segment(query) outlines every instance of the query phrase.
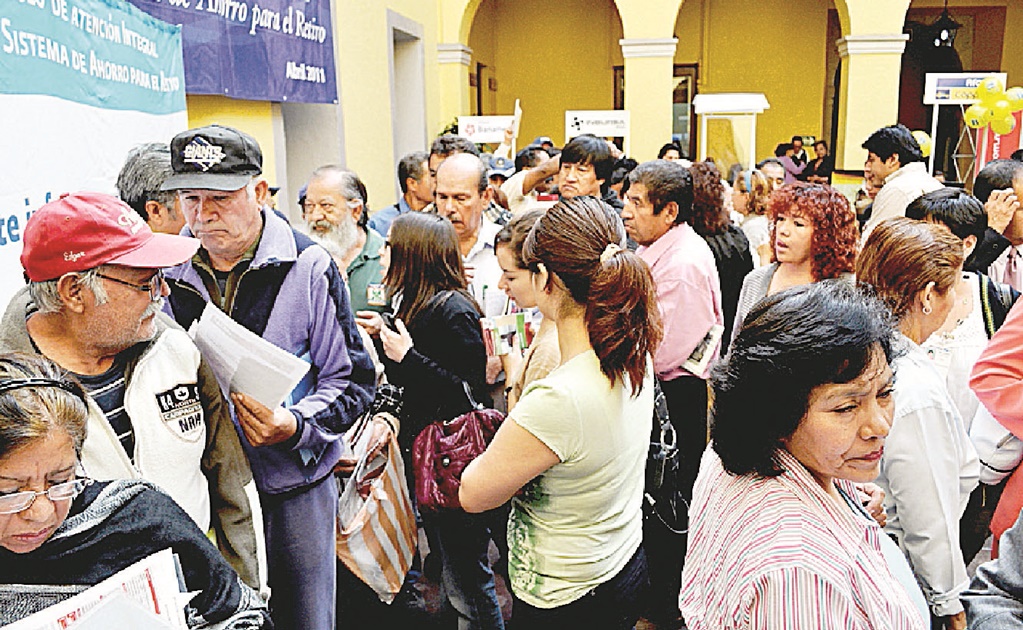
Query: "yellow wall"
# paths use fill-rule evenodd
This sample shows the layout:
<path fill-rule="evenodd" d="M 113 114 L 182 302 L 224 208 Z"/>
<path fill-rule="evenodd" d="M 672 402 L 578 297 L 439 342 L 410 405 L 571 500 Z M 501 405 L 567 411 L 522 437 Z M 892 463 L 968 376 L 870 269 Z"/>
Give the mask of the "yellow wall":
<path fill-rule="evenodd" d="M 675 63 L 699 63 L 699 91 L 704 93 L 759 92 L 766 95 L 771 108 L 757 118 L 756 156 L 760 159 L 772 155 L 776 144 L 788 141 L 793 134 L 822 136 L 824 90 L 825 86 L 825 48 L 827 25 L 827 4 L 818 0 L 760 0 L 755 6 L 747 0 L 686 0 L 675 28 L 675 35 L 679 40 Z M 710 125 L 708 154 L 718 159 L 725 168 L 735 160 L 737 151 L 726 122 Z"/>
<path fill-rule="evenodd" d="M 273 186 L 277 186 L 274 136 L 272 124 L 272 103 L 264 101 L 251 101 L 232 99 L 226 97 L 209 95 L 188 95 L 187 100 L 189 126 L 193 128 L 213 124 L 219 124 L 232 127 L 245 132 L 254 137 L 259 144 L 263 155 L 263 177 Z"/>
<path fill-rule="evenodd" d="M 388 9 L 422 25 L 423 31 L 424 75 L 427 137 L 434 135 L 447 123 L 439 120 L 439 98 L 437 53 L 438 3 L 418 0 L 388 0 L 384 2 L 367 2 L 363 0 L 337 0 L 338 65 L 340 80 L 339 89 L 343 113 L 346 166 L 359 174 L 368 189 L 373 210 L 395 202 L 396 163 L 393 157 L 390 74 L 388 48 L 391 37 L 387 20 Z M 398 98 L 403 98 L 402 85 L 394 87 Z"/>
<path fill-rule="evenodd" d="M 1012 86 L 1023 85 L 1023 39 L 1019 35 L 1023 30 L 1023 2 L 1012 2 L 1007 4 L 1002 53 L 1002 70 L 1008 73 L 1008 83 Z"/>
<path fill-rule="evenodd" d="M 619 42 L 622 37 L 621 22 L 612 0 L 563 1 L 535 0 L 500 1 L 484 0 L 479 6 L 469 39 L 474 58 L 491 65 L 498 83 L 496 111 L 483 113 L 512 114 L 516 97 L 520 99 L 523 113 L 518 145 L 522 146 L 536 136 L 549 135 L 558 146 L 565 141 L 564 110 L 613 109 L 613 65 L 623 65 Z"/>
<path fill-rule="evenodd" d="M 495 23 L 496 19 L 495 0 L 484 0 L 477 11 L 472 30 L 470 34 L 468 45 L 472 50 L 472 64 L 466 68 L 466 74 L 474 73 L 477 63 L 487 66 L 490 75 L 499 78 L 499 89 L 504 78 L 497 76 L 496 67 L 497 33 Z M 490 92 L 485 81 L 483 86 L 469 86 L 470 111 L 465 113 L 474 113 L 478 115 L 498 115 L 512 112 L 502 112 L 496 111 L 496 94 Z M 483 91 L 485 96 L 482 110 L 476 110 L 477 94 L 479 90 Z"/>

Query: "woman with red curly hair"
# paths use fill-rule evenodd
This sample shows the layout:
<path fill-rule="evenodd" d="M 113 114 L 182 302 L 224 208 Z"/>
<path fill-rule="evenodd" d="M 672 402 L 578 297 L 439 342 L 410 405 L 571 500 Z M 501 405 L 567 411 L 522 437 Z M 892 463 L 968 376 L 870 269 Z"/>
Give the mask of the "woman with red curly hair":
<path fill-rule="evenodd" d="M 799 182 L 782 187 L 772 194 L 767 208 L 773 252 L 771 264 L 754 270 L 745 277 L 739 296 L 732 337 L 739 330 L 746 315 L 756 303 L 764 297 L 794 286 L 804 285 L 826 279 L 841 278 L 853 281 L 859 235 L 855 214 L 844 195 L 830 186 Z"/>

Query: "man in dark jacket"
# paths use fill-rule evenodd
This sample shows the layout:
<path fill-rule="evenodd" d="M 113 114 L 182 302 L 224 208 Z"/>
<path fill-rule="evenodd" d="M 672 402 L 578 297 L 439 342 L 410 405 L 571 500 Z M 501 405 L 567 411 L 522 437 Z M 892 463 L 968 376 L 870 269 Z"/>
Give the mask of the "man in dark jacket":
<path fill-rule="evenodd" d="M 177 191 L 187 223 L 184 233 L 196 236 L 203 244 L 192 259 L 168 272 L 170 312 L 185 328 L 195 321 L 209 302 L 265 340 L 312 363 L 309 375 L 292 393 L 288 404 L 271 410 L 245 394 L 231 393 L 237 424 L 250 459 L 265 518 L 272 617 L 277 628 L 332 630 L 335 626 L 335 523 L 338 494 L 333 469 L 344 452 L 342 435 L 368 407 L 374 394 L 375 371 L 356 329 L 344 283 L 329 253 L 292 228 L 281 216 L 264 208 L 269 185 L 261 177 L 262 153 L 254 138 L 235 129 L 213 125 L 181 133 L 171 141 L 173 174 L 163 188 Z"/>

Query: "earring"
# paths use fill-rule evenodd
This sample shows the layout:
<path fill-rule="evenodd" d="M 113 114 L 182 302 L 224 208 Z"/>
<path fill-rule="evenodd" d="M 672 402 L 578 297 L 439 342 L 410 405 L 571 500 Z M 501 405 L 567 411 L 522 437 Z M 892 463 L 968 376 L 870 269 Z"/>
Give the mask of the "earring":
<path fill-rule="evenodd" d="M 932 307 L 929 305 L 925 305 L 922 310 L 923 314 L 926 315 L 930 315 L 933 311 Z"/>

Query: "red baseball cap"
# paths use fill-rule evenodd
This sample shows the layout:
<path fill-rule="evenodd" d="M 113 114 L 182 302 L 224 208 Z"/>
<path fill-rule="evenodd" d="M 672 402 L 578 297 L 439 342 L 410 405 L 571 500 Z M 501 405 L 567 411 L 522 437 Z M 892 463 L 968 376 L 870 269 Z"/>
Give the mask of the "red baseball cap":
<path fill-rule="evenodd" d="M 93 192 L 63 193 L 60 198 L 41 207 L 28 219 L 23 236 L 23 249 L 20 260 L 29 280 L 36 282 L 56 279 L 67 273 L 84 271 L 106 264 L 112 264 L 138 268 L 163 268 L 177 265 L 191 259 L 201 242 L 191 237 L 154 233 L 138 213 L 118 198 L 105 194 Z"/>

